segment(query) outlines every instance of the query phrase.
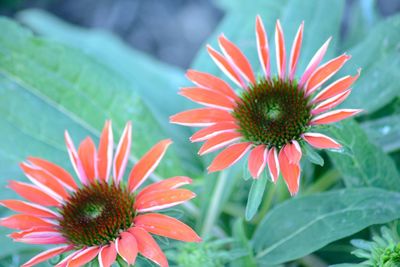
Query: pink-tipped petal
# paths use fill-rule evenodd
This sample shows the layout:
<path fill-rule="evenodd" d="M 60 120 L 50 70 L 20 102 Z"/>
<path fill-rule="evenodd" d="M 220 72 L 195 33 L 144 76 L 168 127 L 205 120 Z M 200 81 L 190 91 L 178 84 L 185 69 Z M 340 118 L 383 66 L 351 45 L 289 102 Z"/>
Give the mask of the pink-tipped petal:
<path fill-rule="evenodd" d="M 299 163 L 302 156 L 302 153 L 301 148 L 299 144 L 296 140 L 293 140 L 293 141 L 285 146 L 285 151 L 286 155 L 289 160 L 289 163 L 293 164 L 295 163 Z"/>
<path fill-rule="evenodd" d="M 27 262 L 20 266 L 23 267 L 31 267 L 43 262 L 56 256 L 69 251 L 73 249 L 73 246 L 67 245 L 69 246 L 65 246 L 53 248 L 45 251 L 37 255 L 31 259 Z"/>
<path fill-rule="evenodd" d="M 130 151 L 131 145 L 131 138 L 132 132 L 131 134 L 132 129 L 131 124 L 129 121 L 126 125 L 122 135 L 119 142 L 115 156 L 113 167 L 113 178 L 115 183 L 118 184 L 121 180 L 124 174 L 126 167 Z"/>
<path fill-rule="evenodd" d="M 363 110 L 357 109 L 341 109 L 337 110 L 333 110 L 317 116 L 312 119 L 310 123 L 312 125 L 317 125 L 334 123 L 355 115 L 361 112 Z"/>
<path fill-rule="evenodd" d="M 147 178 L 155 169 L 158 165 L 165 154 L 168 148 L 173 141 L 169 139 L 161 141 L 152 147 L 136 164 L 132 169 L 129 176 L 128 184 L 128 188 L 130 192 L 135 191 Z"/>
<path fill-rule="evenodd" d="M 268 150 L 264 145 L 260 145 L 251 150 L 251 151 L 249 155 L 248 163 L 248 167 L 249 171 L 253 178 L 259 178 L 259 177 L 264 169 L 267 162 L 267 156 Z"/>
<path fill-rule="evenodd" d="M 138 248 L 139 253 L 140 253 L 145 257 L 149 259 L 157 264 L 162 267 L 168 267 L 168 262 L 164 254 L 156 242 L 150 234 L 142 228 L 138 227 L 133 227 L 128 230 L 130 231 L 137 240 Z"/>
<path fill-rule="evenodd" d="M 47 218 L 58 218 L 59 216 L 57 213 L 40 205 L 18 200 L 2 200 L 1 199 L 0 204 L 1 205 L 11 210 L 25 214 L 30 215 Z"/>
<path fill-rule="evenodd" d="M 111 266 L 115 261 L 117 257 L 117 252 L 115 246 L 116 245 L 112 242 L 109 243 L 111 244 L 102 247 L 100 251 L 98 256 L 99 266 L 102 267 L 111 267 Z"/>
<path fill-rule="evenodd" d="M 122 258 L 125 261 L 130 265 L 134 264 L 137 256 L 138 250 L 138 245 L 136 240 L 134 236 L 128 231 L 127 232 L 123 232 L 121 233 L 119 238 L 117 238 L 115 245 L 116 249 L 118 253 Z"/>
<path fill-rule="evenodd" d="M 197 195 L 190 190 L 184 189 L 170 189 L 172 190 L 158 191 L 151 191 L 145 194 L 141 194 L 140 197 L 137 197 L 135 203 L 135 208 L 137 212 L 146 212 L 164 209 L 183 203 L 195 197 Z"/>
<path fill-rule="evenodd" d="M 137 196 L 138 199 L 141 195 L 157 191 L 164 191 L 178 188 L 182 186 L 187 185 L 192 183 L 192 179 L 188 177 L 184 176 L 175 176 L 177 177 L 173 177 L 154 183 L 153 183 L 147 186 L 142 190 L 141 190 Z"/>
<path fill-rule="evenodd" d="M 240 143 L 234 144 L 230 146 L 217 155 L 208 168 L 209 173 L 219 171 L 229 167 L 234 164 L 239 160 L 249 151 L 252 146 L 252 144 L 247 142 L 245 143 Z"/>
<path fill-rule="evenodd" d="M 351 93 L 351 89 L 349 89 L 333 97 L 322 102 L 316 106 L 315 106 L 311 112 L 312 115 L 316 115 L 329 110 L 337 106 L 343 102 L 350 94 Z"/>
<path fill-rule="evenodd" d="M 80 249 L 73 252 L 60 261 L 57 265 L 54 266 L 56 267 L 67 267 L 69 263 L 75 255 L 79 254 L 79 253 L 85 249 L 85 248 L 81 249 Z"/>
<path fill-rule="evenodd" d="M 306 84 L 310 76 L 316 69 L 322 60 L 326 52 L 330 42 L 332 38 L 330 37 L 319 49 L 313 57 L 306 68 L 306 69 L 302 76 L 300 80 L 299 85 L 301 87 L 305 84 Z"/>
<path fill-rule="evenodd" d="M 217 123 L 206 128 L 202 129 L 198 131 L 190 137 L 190 141 L 193 142 L 198 142 L 206 140 L 220 133 L 227 132 L 232 132 L 239 128 L 238 127 L 234 122 L 220 122 L 222 123 Z"/>
<path fill-rule="evenodd" d="M 86 137 L 81 143 L 78 149 L 78 155 L 81 162 L 87 178 L 92 184 L 98 177 L 97 170 L 97 154 L 95 145 L 93 141 L 90 137 Z"/>
<path fill-rule="evenodd" d="M 266 77 L 266 79 L 269 79 L 271 75 L 270 70 L 270 57 L 268 40 L 266 32 L 264 28 L 264 25 L 260 16 L 258 15 L 257 14 L 256 21 L 256 28 L 257 48 L 258 54 L 261 65 Z"/>
<path fill-rule="evenodd" d="M 200 242 L 201 239 L 190 227 L 176 219 L 162 214 L 152 213 L 147 214 L 139 215 L 135 218 L 134 222 L 136 226 L 140 227 L 149 232 L 153 234 L 170 238 L 186 242 Z"/>
<path fill-rule="evenodd" d="M 291 54 L 289 64 L 289 79 L 292 80 L 293 80 L 295 73 L 298 61 L 300 54 L 301 47 L 302 43 L 304 26 L 304 22 L 302 22 L 301 25 L 300 25 L 295 37 L 293 43 L 291 50 Z"/>
<path fill-rule="evenodd" d="M 112 167 L 113 147 L 113 134 L 112 130 L 111 121 L 106 121 L 104 128 L 101 135 L 100 140 L 98 151 L 98 178 L 102 181 L 106 181 L 108 182 L 110 176 L 110 172 Z"/>
<path fill-rule="evenodd" d="M 279 165 L 277 149 L 274 147 L 272 147 L 268 152 L 267 161 L 270 175 L 274 183 L 276 183 L 280 173 L 280 169 Z"/>
<path fill-rule="evenodd" d="M 287 146 L 284 146 L 280 151 L 278 156 L 279 160 L 280 169 L 282 173 L 282 175 L 286 183 L 290 193 L 293 197 L 297 193 L 299 189 L 300 173 L 300 167 L 299 163 L 290 163 L 290 159 L 286 155 L 290 153 L 289 151 L 285 151 Z"/>
<path fill-rule="evenodd" d="M 170 117 L 170 122 L 173 123 L 186 126 L 193 126 L 197 127 L 208 126 L 215 124 L 213 123 L 226 122 L 233 122 L 234 120 L 231 114 L 227 111 L 219 109 L 211 108 L 198 108 L 200 109 L 195 109 L 182 112 L 177 114 Z"/>
<path fill-rule="evenodd" d="M 275 45 L 276 51 L 277 67 L 278 75 L 281 80 L 285 80 L 286 58 L 286 51 L 284 37 L 283 31 L 279 20 L 278 19 L 276 23 L 275 38 Z"/>
<path fill-rule="evenodd" d="M 31 244 L 47 245 L 52 244 L 63 244 L 68 243 L 68 240 L 57 230 L 53 228 L 43 229 L 42 228 L 44 227 L 35 227 L 37 228 L 33 228 L 23 231 L 10 234 L 9 236 L 15 240 L 13 241 Z M 38 229 L 40 230 L 33 231 L 30 229 Z"/>
<path fill-rule="evenodd" d="M 88 263 L 95 258 L 98 254 L 100 250 L 100 247 L 94 246 L 93 247 L 89 247 L 83 250 L 74 256 L 68 263 L 68 267 L 79 267 L 83 266 Z"/>
<path fill-rule="evenodd" d="M 68 153 L 70 158 L 70 160 L 77 175 L 79 179 L 83 185 L 88 185 L 88 180 L 87 178 L 81 162 L 72 140 L 67 131 L 65 131 L 65 140 L 67 148 Z"/>
<path fill-rule="evenodd" d="M 304 134 L 303 135 L 303 139 L 312 146 L 319 149 L 340 149 L 342 146 L 338 142 L 331 138 L 325 135 L 318 133 L 306 133 Z"/>
<path fill-rule="evenodd" d="M 231 110 L 235 107 L 235 103 L 231 99 L 220 93 L 210 90 L 197 87 L 190 87 L 188 88 L 182 88 L 179 94 L 195 102 L 205 106 L 213 108 L 217 108 L 227 110 Z"/>
<path fill-rule="evenodd" d="M 10 181 L 8 186 L 17 193 L 17 194 L 31 202 L 44 206 L 61 206 L 61 202 L 52 196 L 47 194 L 37 187 L 33 185 L 25 183 L 14 181 Z"/>
<path fill-rule="evenodd" d="M 199 155 L 203 155 L 217 150 L 230 144 L 240 140 L 241 138 L 241 134 L 237 132 L 223 132 L 211 138 L 210 138 L 203 144 L 198 153 Z"/>
<path fill-rule="evenodd" d="M 0 219 L 0 226 L 2 226 L 13 229 L 21 230 L 25 230 L 29 229 L 33 227 L 52 227 L 56 226 L 56 223 L 45 219 L 30 215 L 22 214 L 16 214 L 14 215 Z"/>

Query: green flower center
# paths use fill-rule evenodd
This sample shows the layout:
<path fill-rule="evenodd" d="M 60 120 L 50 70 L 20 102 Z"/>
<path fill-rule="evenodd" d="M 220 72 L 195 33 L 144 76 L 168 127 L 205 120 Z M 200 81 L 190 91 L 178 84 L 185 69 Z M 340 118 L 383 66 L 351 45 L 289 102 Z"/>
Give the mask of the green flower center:
<path fill-rule="evenodd" d="M 121 186 L 110 185 L 103 182 L 94 184 L 81 188 L 70 197 L 65 205 L 60 210 L 62 217 L 59 221 L 60 227 L 60 232 L 73 244 L 79 247 L 85 246 L 104 245 L 114 240 L 119 236 L 120 232 L 126 230 L 132 225 L 135 214 L 133 207 L 134 203 L 134 196 Z"/>
<path fill-rule="evenodd" d="M 264 144 L 270 147 L 274 146 L 279 148 L 293 140 L 301 140 L 301 135 L 308 129 L 311 118 L 311 105 L 308 97 L 306 97 L 304 91 L 295 82 L 283 81 L 277 79 L 269 80 L 264 79 L 258 82 L 256 85 L 252 86 L 242 93 L 241 100 L 234 109 L 233 113 L 244 139 L 257 145 Z"/>

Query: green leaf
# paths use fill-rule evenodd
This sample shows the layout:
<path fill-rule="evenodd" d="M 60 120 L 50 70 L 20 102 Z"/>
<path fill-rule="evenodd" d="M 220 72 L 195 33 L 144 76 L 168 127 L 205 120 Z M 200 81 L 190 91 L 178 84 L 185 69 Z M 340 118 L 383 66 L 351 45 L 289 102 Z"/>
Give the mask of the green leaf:
<path fill-rule="evenodd" d="M 346 147 L 349 153 L 343 153 L 327 152 L 335 166 L 342 175 L 345 183 L 347 187 L 362 187 L 369 186 L 382 188 L 395 191 L 400 191 L 400 175 L 393 160 L 389 156 L 385 154 L 381 148 L 371 143 L 361 127 L 355 121 L 347 120 L 335 127 L 330 127 L 330 135 Z"/>
<path fill-rule="evenodd" d="M 309 145 L 304 142 L 301 144 L 304 157 L 306 158 L 311 162 L 318 165 L 323 166 L 324 164 L 324 159 L 320 156 L 318 152 Z"/>
<path fill-rule="evenodd" d="M 246 206 L 245 217 L 247 221 L 250 221 L 255 215 L 262 201 L 264 192 L 265 190 L 268 179 L 266 173 L 268 172 L 264 171 L 262 175 L 257 179 L 253 179 L 251 188 L 249 192 L 248 198 Z"/>
<path fill-rule="evenodd" d="M 246 251 L 247 255 L 243 257 L 236 260 L 236 261 L 230 264 L 234 267 L 236 266 L 239 267 L 245 266 L 248 267 L 253 267 L 257 266 L 256 261 L 254 257 L 252 247 L 246 235 L 242 219 L 237 219 L 234 223 L 232 229 L 233 233 L 233 237 L 234 237 L 236 242 L 234 244 L 237 249 L 243 249 Z"/>
<path fill-rule="evenodd" d="M 293 260 L 304 256 L 317 250 L 334 241 L 353 234 L 371 225 L 385 223 L 400 217 L 400 194 L 375 188 L 360 188 L 356 189 L 348 189 L 323 193 L 291 199 L 277 206 L 265 217 L 256 230 L 253 236 L 253 243 L 258 263 L 263 266 L 269 266 Z"/>

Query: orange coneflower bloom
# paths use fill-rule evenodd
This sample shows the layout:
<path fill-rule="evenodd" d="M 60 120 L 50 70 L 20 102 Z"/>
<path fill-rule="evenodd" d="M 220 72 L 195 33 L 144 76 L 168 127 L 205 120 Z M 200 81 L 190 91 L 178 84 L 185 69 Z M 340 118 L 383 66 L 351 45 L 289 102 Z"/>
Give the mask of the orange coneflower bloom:
<path fill-rule="evenodd" d="M 127 123 L 113 159 L 113 138 L 111 122 L 107 121 L 101 136 L 100 143 L 97 151 L 94 143 L 88 136 L 76 150 L 69 134 L 65 132 L 66 145 L 73 166 L 80 181 L 80 186 L 69 173 L 59 166 L 43 159 L 31 157 L 20 166 L 32 184 L 15 181 L 10 182 L 9 187 L 27 200 L 1 200 L 0 204 L 19 213 L 0 220 L 0 225 L 19 230 L 9 235 L 16 241 L 32 244 L 53 244 L 58 246 L 41 253 L 21 266 L 27 267 L 35 265 L 62 253 L 71 253 L 56 266 L 81 266 L 97 258 L 100 267 L 109 267 L 115 262 L 118 255 L 129 264 L 133 264 L 138 253 L 161 266 L 168 266 L 167 259 L 150 233 L 188 242 L 197 242 L 202 240 L 190 227 L 174 218 L 154 212 L 168 207 L 180 204 L 195 197 L 194 193 L 186 189 L 179 189 L 182 185 L 191 184 L 191 178 L 179 176 L 154 183 L 138 192 L 138 187 L 144 182 L 157 166 L 171 143 L 169 139 L 161 141 L 148 151 L 131 170 L 127 184 L 122 181 L 128 160 L 131 144 L 131 124 Z"/>
<path fill-rule="evenodd" d="M 284 36 L 279 20 L 276 24 L 275 40 L 277 71 L 277 76 L 271 76 L 270 65 L 270 52 L 267 36 L 261 18 L 256 16 L 256 35 L 258 54 L 264 75 L 257 80 L 249 62 L 238 47 L 222 35 L 218 39 L 222 54 L 208 46 L 208 51 L 215 64 L 243 91 L 237 92 L 225 81 L 210 74 L 192 70 L 187 71 L 187 77 L 197 86 L 181 89 L 180 94 L 207 107 L 183 112 L 171 117 L 171 122 L 187 126 L 206 127 L 195 133 L 191 138 L 192 142 L 205 141 L 198 154 L 202 155 L 229 146 L 213 159 L 208 172 L 220 171 L 234 164 L 249 151 L 248 166 L 249 171 L 254 178 L 258 178 L 267 165 L 274 183 L 281 172 L 291 194 L 298 193 L 300 175 L 301 143 L 306 142 L 316 148 L 340 149 L 341 145 L 330 137 L 314 131 L 318 125 L 334 123 L 359 113 L 359 109 L 341 109 L 329 111 L 344 101 L 351 92 L 350 85 L 356 81 L 360 73 L 354 76 L 346 76 L 326 86 L 317 94 L 318 89 L 343 66 L 351 56 L 344 54 L 319 66 L 327 50 L 330 39 L 328 39 L 316 53 L 302 75 L 296 80 L 295 75 L 302 42 L 304 23 L 301 24 L 294 39 L 288 64 L 287 63 Z"/>

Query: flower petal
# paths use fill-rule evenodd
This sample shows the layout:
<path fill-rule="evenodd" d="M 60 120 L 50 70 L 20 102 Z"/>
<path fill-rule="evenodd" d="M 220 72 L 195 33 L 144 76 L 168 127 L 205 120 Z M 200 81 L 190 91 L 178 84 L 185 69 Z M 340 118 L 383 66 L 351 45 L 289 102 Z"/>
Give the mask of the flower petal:
<path fill-rule="evenodd" d="M 280 170 L 281 168 L 282 175 L 286 183 L 290 193 L 293 197 L 297 193 L 299 189 L 300 173 L 300 166 L 298 162 L 296 163 L 290 163 L 290 161 L 286 154 L 288 154 L 286 146 L 284 146 L 280 151 L 278 156 L 279 160 Z"/>
<path fill-rule="evenodd" d="M 95 145 L 91 138 L 87 137 L 81 143 L 78 149 L 78 155 L 81 162 L 87 178 L 89 181 L 93 183 L 98 176 L 97 175 L 97 154 Z"/>
<path fill-rule="evenodd" d="M 202 105 L 214 108 L 218 108 L 227 110 L 231 110 L 235 107 L 235 103 L 230 99 L 224 95 L 214 91 L 197 87 L 190 87 L 188 88 L 182 88 L 179 94 L 193 101 Z"/>
<path fill-rule="evenodd" d="M 251 151 L 249 155 L 248 162 L 248 167 L 249 171 L 253 178 L 259 178 L 259 177 L 264 169 L 267 162 L 267 157 L 268 149 L 264 146 L 266 145 L 260 145 L 251 150 Z"/>
<path fill-rule="evenodd" d="M 145 194 L 141 194 L 140 197 L 136 197 L 135 206 L 137 212 L 145 212 L 158 210 L 163 209 L 177 205 L 187 201 L 195 197 L 196 194 L 186 189 L 171 189 L 173 190 L 159 191 L 151 191 Z"/>
<path fill-rule="evenodd" d="M 130 265 L 134 264 L 137 256 L 138 250 L 138 246 L 137 242 L 135 238 L 131 233 L 127 231 L 128 232 L 123 232 L 121 233 L 119 239 L 118 237 L 115 244 L 116 250 L 118 253 L 123 259 L 125 261 Z"/>
<path fill-rule="evenodd" d="M 25 230 L 29 229 L 33 227 L 52 227 L 56 225 L 56 223 L 49 220 L 46 220 L 35 216 L 23 214 L 16 214 L 14 215 L 0 219 L 0 225 L 8 228 L 21 230 Z"/>
<path fill-rule="evenodd" d="M 177 114 L 170 117 L 170 122 L 181 125 L 190 126 L 194 126 L 198 127 L 207 126 L 213 125 L 214 123 L 225 122 L 233 122 L 234 120 L 231 114 L 227 111 L 219 109 L 211 108 L 201 108 L 197 109 L 194 109 L 182 112 Z"/>
<path fill-rule="evenodd" d="M 17 194 L 31 202 L 44 206 L 61 206 L 61 204 L 58 200 L 44 192 L 40 189 L 33 185 L 16 181 L 10 181 L 8 186 L 17 193 Z"/>
<path fill-rule="evenodd" d="M 209 173 L 222 170 L 229 167 L 235 163 L 239 160 L 249 151 L 252 146 L 252 144 L 248 142 L 244 143 L 240 143 L 234 144 L 230 146 L 217 155 L 208 168 Z"/>
<path fill-rule="evenodd" d="M 141 190 L 137 196 L 138 199 L 141 195 L 156 191 L 164 191 L 178 188 L 184 185 L 191 184 L 193 180 L 188 177 L 184 176 L 177 176 L 171 178 L 165 179 L 155 183 L 153 183 L 147 186 L 142 190 Z"/>
<path fill-rule="evenodd" d="M 339 149 L 342 147 L 338 142 L 331 138 L 325 135 L 318 133 L 307 133 L 303 134 L 303 139 L 312 146 L 316 148 L 323 149 Z"/>
<path fill-rule="evenodd" d="M 221 133 L 208 139 L 201 147 L 198 153 L 199 155 L 203 155 L 217 150 L 232 143 L 241 139 L 241 134 L 237 132 L 223 132 Z"/>
<path fill-rule="evenodd" d="M 10 234 L 9 236 L 15 240 L 13 241 L 31 244 L 38 244 L 42 245 L 53 244 L 65 244 L 69 242 L 62 234 L 57 230 L 53 228 L 49 228 L 41 230 L 44 227 L 37 227 L 33 229 L 40 229 L 35 231 L 30 230 L 33 228 L 27 230 L 15 233 Z"/>
<path fill-rule="evenodd" d="M 65 246 L 53 248 L 42 252 L 31 259 L 22 265 L 21 267 L 31 267 L 43 262 L 60 254 L 64 253 L 73 249 L 73 246 L 69 245 L 67 246 Z"/>
<path fill-rule="evenodd" d="M 112 130 L 111 121 L 106 121 L 104 128 L 101 135 L 100 140 L 98 151 L 98 178 L 102 181 L 106 181 L 108 182 L 112 165 L 113 149 L 113 145 L 114 143 L 113 138 L 113 134 Z"/>
<path fill-rule="evenodd" d="M 234 129 L 238 129 L 238 127 L 235 123 L 231 122 L 220 122 L 222 123 L 217 123 L 213 125 L 207 127 L 198 131 L 190 137 L 190 141 L 193 142 L 197 142 L 206 140 L 220 133 L 225 132 L 231 132 L 236 130 Z"/>
<path fill-rule="evenodd" d="M 301 148 L 299 144 L 296 140 L 293 140 L 293 141 L 285 146 L 285 151 L 286 155 L 289 160 L 289 163 L 293 164 L 298 163 L 299 163 L 302 156 L 302 153 Z"/>
<path fill-rule="evenodd" d="M 139 227 L 133 227 L 128 230 L 130 231 L 137 240 L 138 250 L 143 256 L 149 259 L 159 265 L 163 267 L 168 267 L 168 262 L 164 254 L 156 242 L 153 238 L 148 232 L 143 229 Z"/>
<path fill-rule="evenodd" d="M 268 151 L 268 155 L 267 159 L 270 175 L 274 183 L 276 183 L 280 173 L 280 169 L 279 165 L 277 149 L 274 147 L 273 147 Z"/>
<path fill-rule="evenodd" d="M 293 80 L 295 73 L 299 57 L 302 43 L 304 26 L 304 20 L 299 27 L 299 28 L 294 39 L 293 44 L 291 50 L 291 54 L 289 64 L 289 79 L 292 80 Z"/>
<path fill-rule="evenodd" d="M 361 112 L 363 110 L 357 109 L 340 109 L 338 110 L 333 110 L 317 116 L 312 119 L 310 123 L 312 125 L 317 125 L 333 123 L 347 118 L 355 115 Z"/>
<path fill-rule="evenodd" d="M 79 179 L 83 185 L 88 185 L 88 180 L 87 178 L 81 162 L 72 140 L 67 131 L 65 131 L 65 140 L 69 156 L 74 169 Z"/>
<path fill-rule="evenodd" d="M 333 108 L 342 103 L 350 94 L 351 93 L 351 89 L 349 89 L 333 97 L 322 102 L 316 106 L 315 106 L 311 112 L 312 115 L 316 115 L 320 113 L 324 112 Z"/>
<path fill-rule="evenodd" d="M 99 266 L 102 267 L 111 267 L 111 266 L 115 261 L 117 257 L 117 252 L 115 246 L 116 245 L 112 242 L 109 243 L 111 244 L 102 247 L 98 255 Z"/>
<path fill-rule="evenodd" d="M 121 180 L 124 174 L 126 167 L 131 147 L 131 133 L 132 129 L 131 124 L 129 121 L 126 125 L 122 135 L 119 142 L 115 156 L 113 167 L 113 178 L 115 183 L 118 184 Z"/>
<path fill-rule="evenodd" d="M 128 188 L 130 192 L 135 191 L 147 178 L 155 169 L 158 165 L 165 154 L 167 149 L 172 142 L 169 138 L 165 140 L 161 141 L 151 148 L 136 164 L 132 169 L 129 176 L 128 184 Z"/>
<path fill-rule="evenodd" d="M 162 236 L 186 242 L 200 242 L 201 238 L 187 225 L 174 218 L 162 214 L 152 213 L 138 215 L 134 220 L 135 225 L 142 228 L 147 231 L 153 234 Z"/>
<path fill-rule="evenodd" d="M 94 259 L 98 254 L 100 250 L 100 247 L 96 246 L 92 246 L 94 247 L 89 247 L 84 249 L 73 257 L 68 263 L 68 267 L 79 267 L 84 265 Z"/>
<path fill-rule="evenodd" d="M 51 210 L 36 204 L 18 200 L 2 200 L 1 199 L 0 204 L 1 205 L 11 210 L 25 214 L 48 218 L 57 218 L 60 216 L 59 215 Z"/>
<path fill-rule="evenodd" d="M 266 77 L 266 79 L 269 79 L 271 74 L 270 73 L 270 57 L 268 41 L 267 35 L 261 18 L 258 14 L 256 20 L 256 28 L 257 48 L 258 54 L 261 65 Z"/>
<path fill-rule="evenodd" d="M 277 61 L 277 69 L 279 78 L 282 80 L 285 78 L 286 60 L 286 53 L 284 37 L 283 31 L 279 20 L 278 19 L 276 23 L 275 38 L 276 57 Z"/>

